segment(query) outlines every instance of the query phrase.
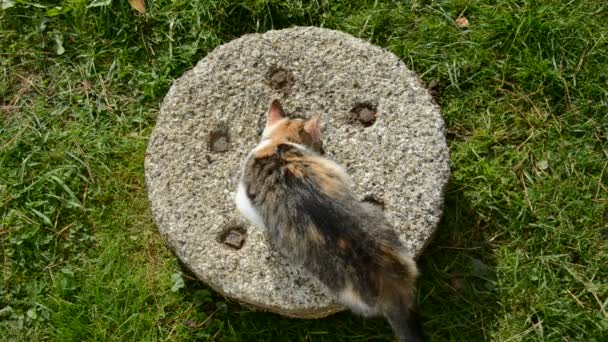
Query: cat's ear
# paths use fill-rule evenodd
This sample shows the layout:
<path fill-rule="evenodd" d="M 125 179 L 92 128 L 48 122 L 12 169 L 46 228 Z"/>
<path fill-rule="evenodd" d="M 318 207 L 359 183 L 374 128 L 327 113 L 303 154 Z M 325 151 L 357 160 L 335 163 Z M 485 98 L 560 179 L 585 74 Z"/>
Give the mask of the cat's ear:
<path fill-rule="evenodd" d="M 315 116 L 307 120 L 304 124 L 304 130 L 312 137 L 313 141 L 320 141 L 321 139 L 321 133 L 319 121 L 319 117 Z"/>
<path fill-rule="evenodd" d="M 281 105 L 278 99 L 274 99 L 271 104 L 269 109 L 266 115 L 266 127 L 268 127 L 274 124 L 285 117 L 285 114 Z"/>

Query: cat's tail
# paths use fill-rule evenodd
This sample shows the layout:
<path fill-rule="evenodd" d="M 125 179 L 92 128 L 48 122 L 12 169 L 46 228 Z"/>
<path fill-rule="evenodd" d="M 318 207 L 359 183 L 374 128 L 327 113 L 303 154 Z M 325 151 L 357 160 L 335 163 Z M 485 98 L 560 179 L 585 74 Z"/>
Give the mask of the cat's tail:
<path fill-rule="evenodd" d="M 415 305 L 416 280 L 418 273 L 417 267 L 415 261 L 405 253 L 396 249 L 394 243 L 386 242 L 379 238 L 375 255 L 375 264 L 378 266 L 372 270 L 375 278 L 379 280 L 380 296 L 380 310 L 389 322 L 400 342 L 419 342 L 426 341 Z"/>
<path fill-rule="evenodd" d="M 385 266 L 390 266 L 389 271 L 383 273 L 382 280 L 382 293 L 383 301 L 382 312 L 390 324 L 393 329 L 395 334 L 400 342 L 421 342 L 426 340 L 416 308 L 416 301 L 415 297 L 416 287 L 417 268 L 414 260 L 403 254 L 385 253 L 380 259 L 385 261 Z M 387 262 L 390 258 L 394 261 L 389 265 Z"/>
<path fill-rule="evenodd" d="M 426 338 L 422 328 L 418 314 L 413 306 L 407 303 L 400 303 L 397 305 L 393 305 L 385 310 L 384 314 L 391 326 L 399 342 L 421 342 L 426 341 Z"/>

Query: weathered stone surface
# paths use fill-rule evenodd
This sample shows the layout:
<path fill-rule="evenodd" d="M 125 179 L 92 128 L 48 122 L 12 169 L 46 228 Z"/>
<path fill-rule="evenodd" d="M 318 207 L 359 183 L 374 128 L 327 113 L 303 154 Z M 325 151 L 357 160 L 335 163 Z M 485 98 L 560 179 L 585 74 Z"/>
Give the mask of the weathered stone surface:
<path fill-rule="evenodd" d="M 363 198 L 383 207 L 389 219 L 412 254 L 419 254 L 432 235 L 441 216 L 444 187 L 449 177 L 448 152 L 444 136 L 444 122 L 426 89 L 396 56 L 380 48 L 341 32 L 318 28 L 293 28 L 244 36 L 217 48 L 175 82 L 166 97 L 150 140 L 145 163 L 147 186 L 153 214 L 160 231 L 176 254 L 199 278 L 219 292 L 247 305 L 295 317 L 321 317 L 340 310 L 324 287 L 302 269 L 290 265 L 268 246 L 262 227 L 251 226 L 239 215 L 233 203 L 240 163 L 258 141 L 263 125 L 264 115 L 272 97 L 279 97 L 288 115 L 304 117 L 321 114 L 324 130 L 324 149 L 327 155 L 345 166 L 354 181 L 356 192 Z M 242 227 L 245 238 L 241 243 L 238 236 L 222 236 L 229 239 L 229 245 L 219 237 L 231 227 Z"/>

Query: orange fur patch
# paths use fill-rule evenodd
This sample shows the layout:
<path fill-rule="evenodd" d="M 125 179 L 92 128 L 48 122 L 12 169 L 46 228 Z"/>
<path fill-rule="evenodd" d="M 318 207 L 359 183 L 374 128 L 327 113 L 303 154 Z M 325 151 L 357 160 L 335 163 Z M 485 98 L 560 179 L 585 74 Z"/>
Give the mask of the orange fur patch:
<path fill-rule="evenodd" d="M 300 120 L 284 120 L 277 123 L 276 127 L 272 127 L 267 140 L 263 141 L 264 147 L 256 150 L 255 155 L 256 158 L 264 158 L 274 154 L 278 145 L 289 142 L 302 143 L 300 136 L 300 132 L 303 128 L 304 121 Z"/>
<path fill-rule="evenodd" d="M 339 239 L 338 242 L 338 247 L 343 250 L 345 251 L 350 249 L 350 243 L 344 239 Z"/>
<path fill-rule="evenodd" d="M 301 169 L 309 169 L 311 177 L 314 177 L 323 192 L 331 197 L 335 197 L 340 193 L 345 190 L 346 186 L 341 176 L 337 174 L 332 166 L 327 164 L 327 162 L 322 158 L 314 156 L 308 156 L 304 157 L 298 156 L 286 156 L 285 160 L 291 163 L 296 164 L 301 166 Z"/>
<path fill-rule="evenodd" d="M 324 164 L 317 161 L 310 164 L 311 171 L 317 178 L 318 183 L 324 193 L 325 193 L 331 197 L 335 197 L 344 190 L 345 186 L 336 176 L 332 174 L 332 170 L 327 168 Z"/>
<path fill-rule="evenodd" d="M 287 165 L 287 170 L 293 175 L 300 178 L 304 177 L 304 172 L 300 166 L 301 165 L 294 164 L 291 164 Z"/>
<path fill-rule="evenodd" d="M 277 124 L 278 126 L 272 128 L 271 139 L 279 141 L 288 141 L 296 143 L 303 143 L 300 137 L 300 133 L 303 129 L 304 125 L 304 121 L 300 120 L 286 120 Z"/>

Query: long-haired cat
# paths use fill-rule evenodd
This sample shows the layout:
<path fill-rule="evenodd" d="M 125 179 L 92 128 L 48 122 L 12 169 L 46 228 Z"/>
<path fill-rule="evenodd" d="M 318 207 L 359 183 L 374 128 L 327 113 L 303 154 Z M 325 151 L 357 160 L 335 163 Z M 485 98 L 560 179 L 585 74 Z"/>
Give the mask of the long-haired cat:
<path fill-rule="evenodd" d="M 266 124 L 261 141 L 249 154 L 243 164 L 236 199 L 238 210 L 253 223 L 265 227 L 272 245 L 291 262 L 301 265 L 322 282 L 335 294 L 338 301 L 355 312 L 366 316 L 381 315 L 386 317 L 400 341 L 424 341 L 424 336 L 414 308 L 417 268 L 413 259 L 407 255 L 381 209 L 359 200 L 350 187 L 349 177 L 341 166 L 319 154 L 321 139 L 318 117 L 306 120 L 287 118 L 278 100 L 274 100 L 266 115 Z"/>

